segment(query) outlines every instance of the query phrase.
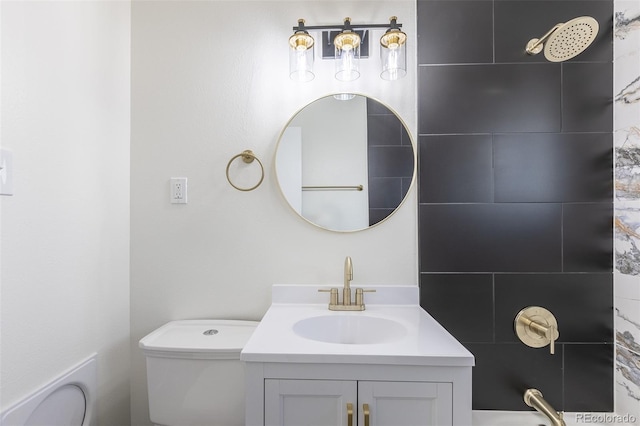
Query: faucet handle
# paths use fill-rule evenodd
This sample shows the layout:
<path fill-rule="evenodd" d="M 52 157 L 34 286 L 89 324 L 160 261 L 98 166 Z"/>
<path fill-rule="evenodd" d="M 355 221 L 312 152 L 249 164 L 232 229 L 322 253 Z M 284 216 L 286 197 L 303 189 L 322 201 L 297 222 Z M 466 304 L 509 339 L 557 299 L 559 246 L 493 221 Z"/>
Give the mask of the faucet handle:
<path fill-rule="evenodd" d="M 329 289 L 318 289 L 318 292 L 326 292 L 330 293 L 330 305 L 337 305 L 338 303 L 338 289 L 336 288 L 333 288 Z"/>
<path fill-rule="evenodd" d="M 355 304 L 358 306 L 364 306 L 363 295 L 363 293 L 368 292 L 366 293 L 376 292 L 376 290 L 367 290 L 360 288 L 356 288 L 356 299 Z"/>

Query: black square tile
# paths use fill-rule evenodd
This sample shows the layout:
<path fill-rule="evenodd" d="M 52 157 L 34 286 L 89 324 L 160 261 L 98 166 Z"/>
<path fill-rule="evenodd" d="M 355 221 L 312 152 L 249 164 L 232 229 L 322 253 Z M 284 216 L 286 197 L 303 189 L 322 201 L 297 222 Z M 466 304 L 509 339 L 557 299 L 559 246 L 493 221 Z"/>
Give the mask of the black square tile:
<path fill-rule="evenodd" d="M 414 144 L 408 131 L 406 127 L 403 122 L 401 129 L 401 145 L 411 146 L 413 148 Z"/>
<path fill-rule="evenodd" d="M 424 204 L 419 206 L 419 235 L 421 272 L 526 272 L 561 271 L 561 206 L 554 204 L 464 204 L 434 205 Z"/>
<path fill-rule="evenodd" d="M 455 337 L 462 342 L 493 342 L 493 278 L 491 274 L 420 274 L 420 305 Z"/>
<path fill-rule="evenodd" d="M 563 63 L 562 92 L 562 132 L 611 132 L 613 125 L 613 63 Z"/>
<path fill-rule="evenodd" d="M 557 342 L 613 342 L 613 287 L 612 274 L 583 273 L 585 274 L 495 274 L 495 323 L 496 342 L 520 342 L 513 329 L 514 319 L 521 309 L 530 306 L 541 306 L 548 310 L 555 316 L 558 323 L 559 338 Z M 549 347 L 534 350 L 549 351 Z"/>
<path fill-rule="evenodd" d="M 419 141 L 420 196 L 420 203 L 489 202 L 493 202 L 493 185 L 492 140 L 491 135 L 441 135 L 437 136 L 420 136 Z"/>
<path fill-rule="evenodd" d="M 414 152 L 411 146 L 377 146 L 368 148 L 369 159 L 368 163 L 369 171 L 369 176 L 374 177 L 409 177 L 413 176 L 415 159 L 414 158 Z"/>
<path fill-rule="evenodd" d="M 524 392 L 531 387 L 542 391 L 546 400 L 558 410 L 562 410 L 562 357 L 563 349 L 561 344 L 556 349 L 556 355 L 551 355 L 546 352 L 533 349 L 520 344 L 507 343 L 499 344 L 468 343 L 464 345 L 475 357 L 475 366 L 472 374 L 473 400 L 472 404 L 474 410 L 494 410 L 529 411 L 530 409 L 523 401 Z"/>
<path fill-rule="evenodd" d="M 398 118 L 394 115 L 369 115 L 367 118 L 367 138 L 369 146 L 398 146 L 402 144 L 402 140 L 404 127 Z"/>
<path fill-rule="evenodd" d="M 395 209 L 401 202 L 405 194 L 403 191 L 402 178 L 369 178 L 369 208 L 378 208 Z"/>
<path fill-rule="evenodd" d="M 446 66 L 423 66 L 418 68 L 418 120 L 420 134 L 488 133 L 497 132 L 559 132 L 561 124 L 561 69 L 559 64 L 539 64 L 454 65 Z"/>
<path fill-rule="evenodd" d="M 372 226 L 380 222 L 388 217 L 392 214 L 395 209 L 373 208 L 369 208 L 369 226 Z"/>
<path fill-rule="evenodd" d="M 612 1 L 560 1 L 556 0 L 538 1 L 495 1 L 495 48 L 496 62 L 546 62 L 543 51 L 536 55 L 528 55 L 525 51 L 527 42 L 534 38 L 540 38 L 557 24 L 566 22 L 580 16 L 590 16 L 598 21 L 600 29 L 594 42 L 583 52 L 569 61 L 611 62 L 613 57 L 612 32 L 613 5 Z"/>
<path fill-rule="evenodd" d="M 581 204 L 567 204 L 563 206 L 563 271 L 568 272 L 613 272 L 613 204 L 609 203 Z"/>
<path fill-rule="evenodd" d="M 394 112 L 389 109 L 386 105 L 374 99 L 367 97 L 367 114 L 372 116 L 379 115 L 390 115 L 388 114 L 394 115 Z"/>
<path fill-rule="evenodd" d="M 405 196 L 406 195 L 411 187 L 411 185 L 413 181 L 414 176 L 409 176 L 411 177 L 403 177 L 402 180 L 402 192 Z"/>
<path fill-rule="evenodd" d="M 417 5 L 418 25 L 418 58 L 419 64 L 484 63 L 493 63 L 493 1 L 418 1 Z"/>
<path fill-rule="evenodd" d="M 613 350 L 613 344 L 594 344 L 582 345 L 566 344 L 564 348 L 564 396 L 565 400 L 564 409 L 570 412 L 614 412 L 613 380 L 613 363 L 614 357 Z"/>
<path fill-rule="evenodd" d="M 494 135 L 495 199 L 499 202 L 562 202 L 603 201 L 612 199 L 613 175 L 613 162 L 612 135 L 603 133 L 578 134 L 534 133 L 532 134 L 508 134 Z"/>

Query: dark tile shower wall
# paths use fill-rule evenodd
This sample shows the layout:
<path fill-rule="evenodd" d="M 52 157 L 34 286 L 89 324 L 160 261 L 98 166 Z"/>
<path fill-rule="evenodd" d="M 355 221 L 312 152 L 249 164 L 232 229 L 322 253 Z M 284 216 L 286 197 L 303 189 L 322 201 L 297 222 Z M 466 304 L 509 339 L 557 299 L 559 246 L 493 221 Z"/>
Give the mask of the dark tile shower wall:
<path fill-rule="evenodd" d="M 414 173 L 413 149 L 410 138 L 404 125 L 395 114 L 383 105 L 374 100 L 367 98 L 367 136 L 368 150 L 369 225 L 374 225 L 388 216 L 399 206 L 408 190 Z"/>
<path fill-rule="evenodd" d="M 473 409 L 530 410 L 521 399 L 526 388 L 537 387 L 556 409 L 573 412 L 613 410 L 613 246 L 612 37 L 613 1 L 450 0 L 446 1 L 418 0 L 419 237 L 421 304 L 477 357 L 473 377 Z M 601 25 L 597 39 L 584 53 L 564 63 L 549 63 L 542 54 L 530 57 L 523 51 L 528 40 L 540 36 L 558 23 L 583 15 L 593 16 Z M 548 347 L 534 350 L 521 343 L 513 332 L 513 319 L 522 308 L 531 305 L 544 306 L 556 315 L 561 333 L 553 356 Z"/>

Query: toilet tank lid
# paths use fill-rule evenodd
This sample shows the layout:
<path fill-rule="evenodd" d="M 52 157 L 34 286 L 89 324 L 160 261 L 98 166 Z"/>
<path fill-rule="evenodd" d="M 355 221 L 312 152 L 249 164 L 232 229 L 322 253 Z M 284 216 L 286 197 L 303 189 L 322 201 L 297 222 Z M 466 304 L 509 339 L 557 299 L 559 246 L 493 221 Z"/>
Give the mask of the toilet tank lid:
<path fill-rule="evenodd" d="M 229 320 L 181 320 L 169 322 L 147 335 L 139 341 L 139 346 L 147 356 L 180 358 L 229 359 L 238 359 L 241 351 L 259 323 L 255 321 Z"/>

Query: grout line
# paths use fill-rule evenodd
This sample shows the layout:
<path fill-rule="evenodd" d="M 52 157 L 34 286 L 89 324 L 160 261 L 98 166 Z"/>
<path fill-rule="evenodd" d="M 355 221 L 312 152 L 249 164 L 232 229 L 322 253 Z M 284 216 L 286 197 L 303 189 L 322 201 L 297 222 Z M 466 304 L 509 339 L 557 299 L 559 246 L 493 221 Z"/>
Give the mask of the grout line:
<path fill-rule="evenodd" d="M 560 220 L 560 249 L 561 261 L 560 266 L 561 272 L 565 272 L 564 257 L 564 206 L 565 208 L 564 203 L 561 203 L 560 206 L 561 213 Z"/>
<path fill-rule="evenodd" d="M 495 134 L 491 133 L 491 173 L 492 177 L 491 184 L 491 193 L 492 203 L 495 204 L 496 202 L 496 184 L 495 161 Z"/>
<path fill-rule="evenodd" d="M 564 411 L 566 406 L 565 393 L 565 370 L 566 372 L 565 365 L 565 345 L 563 344 L 559 344 L 561 347 L 562 356 L 561 361 L 561 385 L 562 405 L 561 410 Z"/>
<path fill-rule="evenodd" d="M 496 304 L 495 279 L 495 274 L 492 274 L 492 340 L 494 344 L 497 343 L 496 338 Z"/>
<path fill-rule="evenodd" d="M 496 64 L 496 51 L 495 44 L 496 46 L 495 27 L 495 21 L 496 23 L 495 14 L 495 1 L 496 0 L 492 1 L 492 54 L 493 64 Z"/>

